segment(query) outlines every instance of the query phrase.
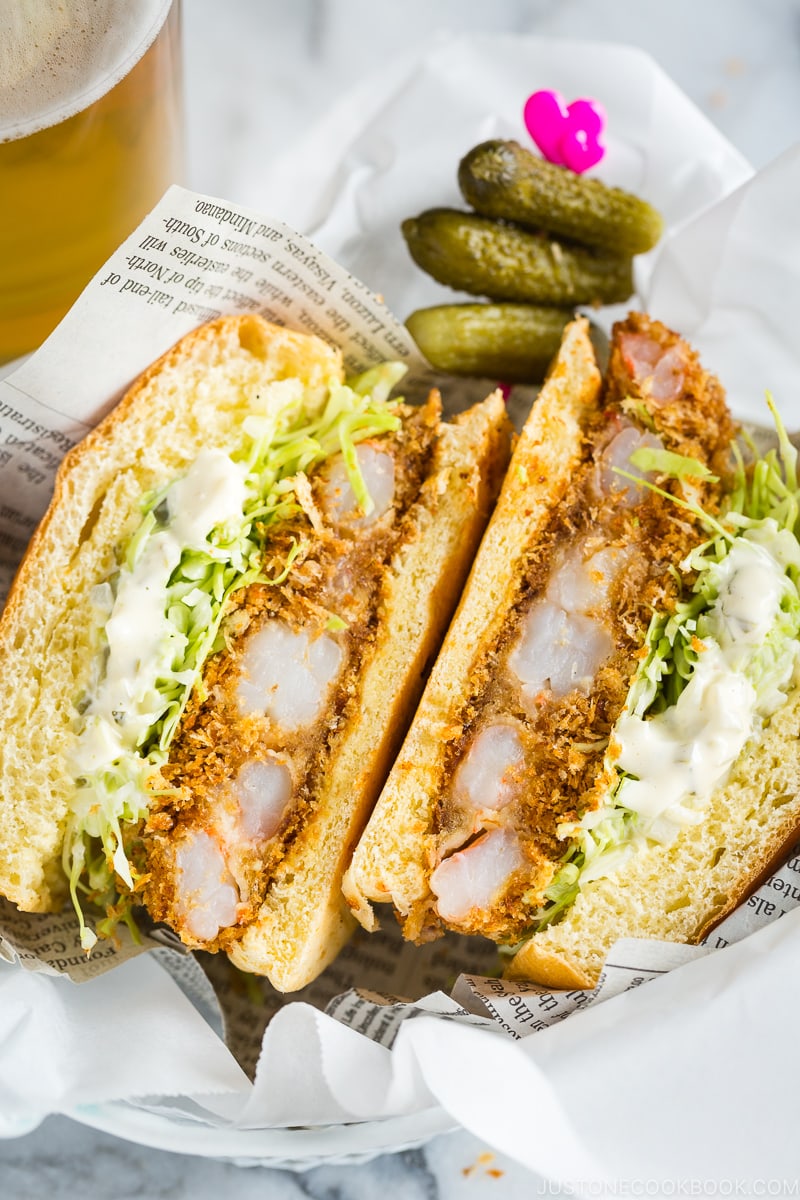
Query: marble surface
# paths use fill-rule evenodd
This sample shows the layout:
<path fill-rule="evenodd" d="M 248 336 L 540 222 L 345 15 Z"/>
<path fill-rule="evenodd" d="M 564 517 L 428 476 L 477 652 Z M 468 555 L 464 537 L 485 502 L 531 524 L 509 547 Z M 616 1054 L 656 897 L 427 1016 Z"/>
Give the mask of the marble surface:
<path fill-rule="evenodd" d="M 301 1173 L 257 1167 L 245 1167 L 144 1148 L 91 1130 L 60 1117 L 51 1117 L 34 1134 L 0 1145 L 0 1194 L 6 1200 L 72 1200 L 78 1196 L 83 1200 L 168 1200 L 218 1200 L 223 1196 L 243 1200 L 267 1197 L 271 1200 L 372 1200 L 381 1195 L 391 1200 L 529 1200 L 538 1195 L 549 1195 L 547 1184 L 504 1156 L 491 1152 L 468 1134 L 458 1132 L 437 1138 L 423 1148 L 379 1157 L 361 1165 L 326 1165 Z"/>
<path fill-rule="evenodd" d="M 269 211 L 269 198 L 259 193 L 257 165 L 279 153 L 323 114 L 343 89 L 396 53 L 423 46 L 431 37 L 458 30 L 520 32 L 626 42 L 645 48 L 755 165 L 762 165 L 797 139 L 800 104 L 800 0 L 700 0 L 672 0 L 668 7 L 652 0 L 431 0 L 230 0 L 184 0 L 189 185 Z M 394 1200 L 512 1200 L 556 1193 L 547 1184 L 462 1132 L 439 1137 L 425 1147 L 355 1166 L 324 1166 L 302 1174 L 214 1162 L 149 1150 L 54 1116 L 28 1136 L 0 1144 L 0 1195 L 9 1200 L 39 1197 L 176 1197 L 302 1197 L 357 1200 L 383 1193 Z"/>

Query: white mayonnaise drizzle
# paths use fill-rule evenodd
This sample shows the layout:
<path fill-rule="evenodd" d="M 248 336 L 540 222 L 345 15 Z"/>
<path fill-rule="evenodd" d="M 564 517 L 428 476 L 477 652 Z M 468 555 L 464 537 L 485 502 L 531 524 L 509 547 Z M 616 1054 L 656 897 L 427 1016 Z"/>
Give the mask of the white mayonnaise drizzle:
<path fill-rule="evenodd" d="M 700 822 L 712 792 L 722 784 L 745 745 L 780 702 L 791 683 L 797 667 L 799 644 L 791 641 L 768 688 L 757 688 L 746 673 L 755 664 L 764 642 L 779 617 L 782 599 L 794 586 L 785 573 L 785 554 L 780 535 L 760 541 L 745 534 L 735 540 L 726 556 L 715 570 L 718 594 L 705 618 L 703 646 L 691 677 L 675 704 L 661 713 L 646 718 L 626 710 L 617 721 L 612 736 L 612 746 L 619 750 L 615 765 L 636 778 L 625 778 L 617 795 L 617 803 L 636 812 L 640 819 L 638 832 L 649 839 L 668 844 L 684 826 Z M 586 815 L 595 822 L 597 813 Z"/>
<path fill-rule="evenodd" d="M 622 781 L 618 801 L 643 817 L 643 831 L 660 841 L 669 841 L 682 826 L 702 820 L 702 814 L 692 809 L 705 803 L 718 782 L 725 776 L 756 727 L 757 692 L 749 681 L 730 667 L 722 650 L 712 642 L 707 642 L 688 684 L 675 705 L 648 720 L 626 713 L 619 718 L 613 736 L 621 751 L 616 765 L 637 778 Z"/>
<path fill-rule="evenodd" d="M 110 765 L 126 751 L 134 750 L 160 713 L 163 702 L 154 685 L 162 674 L 174 674 L 172 667 L 181 636 L 165 617 L 168 581 L 184 549 L 207 550 L 209 532 L 228 521 L 241 520 L 246 495 L 244 467 L 233 462 L 221 449 L 202 449 L 185 475 L 170 486 L 165 498 L 171 519 L 168 527 L 151 535 L 132 571 L 122 570 L 111 614 L 105 626 L 108 649 L 104 677 L 95 684 L 87 710 L 86 723 L 74 752 L 72 765 L 76 776 L 89 775 Z"/>

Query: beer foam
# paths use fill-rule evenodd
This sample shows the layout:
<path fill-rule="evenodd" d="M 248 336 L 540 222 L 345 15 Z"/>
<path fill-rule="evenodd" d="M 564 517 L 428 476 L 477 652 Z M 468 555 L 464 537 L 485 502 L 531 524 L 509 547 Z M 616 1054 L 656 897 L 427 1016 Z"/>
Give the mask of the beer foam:
<path fill-rule="evenodd" d="M 132 69 L 155 39 L 164 22 L 171 0 L 15 0 L 0 5 L 0 143 L 20 138 L 63 121 L 98 100 Z"/>

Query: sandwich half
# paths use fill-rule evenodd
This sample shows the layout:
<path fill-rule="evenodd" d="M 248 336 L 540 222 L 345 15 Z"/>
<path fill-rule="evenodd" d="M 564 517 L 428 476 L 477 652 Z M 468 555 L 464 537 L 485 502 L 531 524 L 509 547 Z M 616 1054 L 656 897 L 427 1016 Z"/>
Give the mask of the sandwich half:
<path fill-rule="evenodd" d="M 340 893 L 342 873 L 395 754 L 458 596 L 508 462 L 509 428 L 499 393 L 446 424 L 435 393 L 419 408 L 388 398 L 404 368 L 386 363 L 345 384 L 340 353 L 317 338 L 276 327 L 252 315 L 219 319 L 187 336 L 142 376 L 110 415 L 63 461 L 53 500 L 18 572 L 0 628 L 0 891 L 27 911 L 52 910 L 72 895 L 87 950 L 96 938 L 84 914 L 101 913 L 96 929 L 106 934 L 143 904 L 191 947 L 225 951 L 241 968 L 266 975 L 282 991 L 308 983 L 333 958 L 354 925 Z"/>
<path fill-rule="evenodd" d="M 347 873 L 343 887 L 354 911 L 366 927 L 375 926 L 374 903 L 392 902 L 408 938 L 422 941 L 448 930 L 482 935 L 505 945 L 508 976 L 558 987 L 594 987 L 608 949 L 622 936 L 696 942 L 743 898 L 792 840 L 800 826 L 800 693 L 796 690 L 800 652 L 798 489 L 794 452 L 781 431 L 779 449 L 745 467 L 721 388 L 682 339 L 659 323 L 634 313 L 614 328 L 607 374 L 602 379 L 582 319 L 568 327 L 558 358 L 526 425 L 463 596 L 411 728 Z"/>

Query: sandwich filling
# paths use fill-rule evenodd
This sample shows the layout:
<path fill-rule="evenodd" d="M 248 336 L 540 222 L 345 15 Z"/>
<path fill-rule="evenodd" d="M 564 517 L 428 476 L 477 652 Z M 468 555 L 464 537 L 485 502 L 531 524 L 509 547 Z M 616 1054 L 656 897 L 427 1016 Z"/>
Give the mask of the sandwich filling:
<path fill-rule="evenodd" d="M 387 363 L 346 386 L 332 385 L 325 395 L 312 395 L 294 380 L 269 384 L 261 411 L 245 419 L 240 448 L 202 450 L 183 476 L 143 501 L 142 521 L 119 552 L 119 570 L 93 593 L 98 639 L 94 678 L 76 703 L 75 800 L 64 847 L 64 863 L 87 949 L 95 938 L 82 919 L 82 899 L 106 909 L 101 934 L 129 915 L 134 898 L 145 901 L 156 919 L 168 921 L 190 945 L 217 948 L 238 934 L 259 909 L 270 873 L 310 810 L 336 731 L 356 697 L 359 660 L 367 653 L 379 617 L 382 579 L 399 544 L 431 463 L 440 413 L 436 395 L 418 410 L 387 398 L 404 367 Z"/>
<path fill-rule="evenodd" d="M 447 927 L 512 943 L 561 916 L 584 885 L 617 870 L 629 855 L 673 840 L 681 830 L 702 820 L 708 798 L 797 681 L 800 607 L 797 588 L 800 549 L 795 534 L 798 506 L 794 453 L 783 435 L 780 455 L 772 453 L 747 471 L 731 450 L 733 429 L 718 382 L 706 374 L 686 343 L 657 323 L 635 315 L 616 328 L 600 412 L 585 432 L 584 458 L 543 537 L 525 551 L 517 589 L 499 640 L 480 651 L 446 753 L 431 839 L 430 895 L 407 915 L 406 935 L 422 939 Z"/>

